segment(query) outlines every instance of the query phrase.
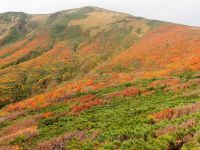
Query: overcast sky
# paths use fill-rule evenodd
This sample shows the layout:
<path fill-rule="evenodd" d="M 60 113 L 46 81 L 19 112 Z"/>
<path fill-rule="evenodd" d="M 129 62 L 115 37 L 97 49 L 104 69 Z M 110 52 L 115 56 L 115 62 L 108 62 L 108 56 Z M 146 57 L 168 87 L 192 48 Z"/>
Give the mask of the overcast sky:
<path fill-rule="evenodd" d="M 112 10 L 126 13 L 151 19 L 155 19 L 160 20 L 172 22 L 200 27 L 200 0 L 0 0 L 0 12 L 15 11 L 22 11 L 27 13 L 40 14 L 56 12 L 62 10 L 80 7 L 85 6 L 95 6 Z"/>

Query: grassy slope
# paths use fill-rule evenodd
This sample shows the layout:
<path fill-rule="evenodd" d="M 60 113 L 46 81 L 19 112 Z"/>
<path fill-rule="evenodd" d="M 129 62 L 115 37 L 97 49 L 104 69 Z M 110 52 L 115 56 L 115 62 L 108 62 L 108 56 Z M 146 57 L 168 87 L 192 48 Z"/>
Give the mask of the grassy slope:
<path fill-rule="evenodd" d="M 18 126 L 19 123 L 30 118 L 37 118 L 37 129 L 39 133 L 33 136 L 27 133 L 14 137 L 10 142 L 11 145 L 17 145 L 25 149 L 34 148 L 38 146 L 42 149 L 42 147 L 49 149 L 57 144 L 62 145 L 61 143 L 64 142 L 64 147 L 70 149 L 114 149 L 118 148 L 123 149 L 135 149 L 139 148 L 146 149 L 163 149 L 177 147 L 181 141 L 186 149 L 198 147 L 199 129 L 198 116 L 199 118 L 199 111 L 186 110 L 186 107 L 192 104 L 199 102 L 199 92 L 195 93 L 193 92 L 199 90 L 199 75 L 194 73 L 186 73 L 170 79 L 165 78 L 161 79 L 157 78 L 145 80 L 140 80 L 134 83 L 128 83 L 112 87 L 80 94 L 76 95 L 70 98 L 64 97 L 49 105 L 41 109 L 39 103 L 36 109 L 32 108 L 25 111 L 27 112 L 16 119 L 10 118 L 1 125 L 1 135 L 4 137 L 9 135 L 9 126 Z M 155 112 L 160 112 L 169 108 L 183 108 L 177 117 L 171 118 L 164 118 L 160 120 L 155 120 L 152 116 Z M 106 98 L 114 92 L 121 91 L 128 89 L 133 86 L 143 91 L 139 94 L 128 94 L 124 95 L 120 92 L 122 96 L 112 96 L 113 98 Z M 84 133 L 84 136 L 75 136 L 65 140 L 59 139 L 60 135 L 72 134 L 73 132 Z M 96 105 L 92 105 L 96 99 L 100 99 L 106 103 L 96 103 Z M 24 130 L 28 127 L 24 123 L 21 128 Z M 8 141 L 1 141 L 1 137 L 0 139 L 1 144 L 6 144 Z M 183 87 L 177 91 L 175 87 L 178 86 Z M 94 98 L 90 99 L 91 96 L 83 96 L 86 95 L 90 95 L 93 94 Z M 81 109 L 77 109 L 72 113 L 73 108 L 83 108 Z M 15 112 L 21 111 L 23 109 L 16 109 Z M 47 140 L 49 142 L 42 143 Z M 53 139 L 58 139 L 54 141 Z"/>

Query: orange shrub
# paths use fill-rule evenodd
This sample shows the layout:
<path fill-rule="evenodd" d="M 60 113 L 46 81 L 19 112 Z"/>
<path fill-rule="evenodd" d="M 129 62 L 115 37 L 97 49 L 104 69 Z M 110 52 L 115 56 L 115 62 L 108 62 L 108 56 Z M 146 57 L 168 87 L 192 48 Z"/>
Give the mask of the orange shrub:
<path fill-rule="evenodd" d="M 177 108 L 169 108 L 153 114 L 149 116 L 151 117 L 149 118 L 151 118 L 155 121 L 159 121 L 165 119 L 169 119 L 169 120 L 171 119 L 178 118 L 184 115 L 196 112 L 197 111 L 200 109 L 200 102 L 197 102 L 197 103 L 186 105 L 188 106 L 184 106 Z"/>
<path fill-rule="evenodd" d="M 51 117 L 55 115 L 53 114 L 55 113 L 49 112 L 45 113 L 41 116 L 46 119 Z"/>
<path fill-rule="evenodd" d="M 86 103 L 81 103 L 83 104 L 73 106 L 71 109 L 70 113 L 76 114 L 74 113 L 79 113 L 88 109 L 93 108 L 91 107 L 102 105 L 104 102 L 100 99 L 97 99 L 90 101 Z"/>
<path fill-rule="evenodd" d="M 125 90 L 112 93 L 108 95 L 107 94 L 107 98 L 120 97 L 136 96 L 140 93 L 141 93 L 141 91 L 134 87 L 130 87 L 126 89 Z"/>
<path fill-rule="evenodd" d="M 175 112 L 175 109 L 171 108 L 167 108 L 169 109 L 166 109 L 160 112 L 152 114 L 151 116 L 150 114 L 150 118 L 151 118 L 155 121 L 159 121 L 165 119 L 171 119 L 173 116 Z"/>

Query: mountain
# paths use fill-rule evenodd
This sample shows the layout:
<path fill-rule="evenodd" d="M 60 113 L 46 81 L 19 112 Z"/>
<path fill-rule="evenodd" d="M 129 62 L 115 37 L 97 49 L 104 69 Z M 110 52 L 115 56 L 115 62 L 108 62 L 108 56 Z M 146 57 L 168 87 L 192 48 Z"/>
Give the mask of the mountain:
<path fill-rule="evenodd" d="M 2 148 L 18 149 L 97 149 L 136 149 L 143 147 L 143 149 L 151 149 L 155 147 L 159 149 L 188 148 L 198 148 L 198 132 L 199 88 L 200 78 L 199 74 L 200 66 L 200 28 L 147 19 L 126 14 L 95 7 L 84 7 L 76 9 L 61 11 L 56 13 L 36 15 L 19 12 L 9 12 L 0 14 L 0 121 L 0 144 Z"/>

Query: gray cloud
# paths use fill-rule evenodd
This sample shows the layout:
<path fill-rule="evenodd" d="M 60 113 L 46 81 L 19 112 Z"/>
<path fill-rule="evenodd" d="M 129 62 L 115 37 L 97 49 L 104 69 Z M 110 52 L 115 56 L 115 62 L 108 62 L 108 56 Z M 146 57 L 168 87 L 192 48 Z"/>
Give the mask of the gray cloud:
<path fill-rule="evenodd" d="M 200 0 L 121 0 L 65 0 L 11 0 L 0 0 L 0 12 L 13 11 L 22 11 L 28 13 L 41 14 L 46 13 L 50 13 L 62 10 L 80 7 L 85 6 L 95 6 L 126 13 L 151 19 L 155 19 L 160 20 L 184 24 L 195 26 L 200 26 Z"/>

